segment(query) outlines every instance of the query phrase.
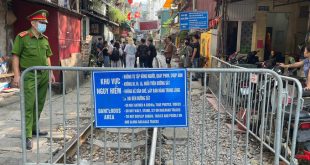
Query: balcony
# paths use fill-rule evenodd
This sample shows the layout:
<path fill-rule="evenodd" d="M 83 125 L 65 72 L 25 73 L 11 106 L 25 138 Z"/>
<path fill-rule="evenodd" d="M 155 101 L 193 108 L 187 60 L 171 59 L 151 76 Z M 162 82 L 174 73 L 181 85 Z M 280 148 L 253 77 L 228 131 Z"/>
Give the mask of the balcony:
<path fill-rule="evenodd" d="M 97 15 L 101 17 L 107 17 L 107 3 L 105 1 L 101 0 L 80 0 L 81 2 L 81 9 L 82 13 L 89 13 Z"/>
<path fill-rule="evenodd" d="M 69 10 L 73 10 L 78 11 L 78 9 L 77 0 L 29 0 L 35 2 L 39 2 L 52 5 L 52 6 L 56 6 L 64 8 Z"/>

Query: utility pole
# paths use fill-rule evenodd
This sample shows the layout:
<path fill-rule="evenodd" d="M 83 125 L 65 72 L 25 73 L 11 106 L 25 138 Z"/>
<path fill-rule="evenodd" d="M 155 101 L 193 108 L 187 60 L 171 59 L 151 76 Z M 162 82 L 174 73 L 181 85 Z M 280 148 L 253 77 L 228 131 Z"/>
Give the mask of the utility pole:
<path fill-rule="evenodd" d="M 196 0 L 192 0 L 193 6 L 193 11 L 196 11 Z"/>

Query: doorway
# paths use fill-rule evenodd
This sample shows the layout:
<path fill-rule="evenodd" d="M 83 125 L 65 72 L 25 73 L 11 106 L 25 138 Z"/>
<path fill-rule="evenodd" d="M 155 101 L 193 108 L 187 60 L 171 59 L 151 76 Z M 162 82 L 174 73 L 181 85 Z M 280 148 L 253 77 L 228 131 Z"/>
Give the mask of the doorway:
<path fill-rule="evenodd" d="M 270 58 L 272 47 L 272 31 L 273 31 L 272 27 L 266 27 L 265 43 L 264 54 L 264 61 L 269 60 Z"/>
<path fill-rule="evenodd" d="M 238 26 L 238 22 L 236 21 L 229 21 L 227 24 L 227 31 L 226 48 L 226 55 L 228 55 L 228 56 L 234 53 L 235 51 L 236 53 L 237 43 Z"/>
<path fill-rule="evenodd" d="M 268 13 L 267 18 L 267 30 L 266 34 L 269 31 L 270 34 L 272 34 L 271 41 L 270 39 L 271 44 L 271 48 L 269 49 L 274 50 L 280 52 L 284 54 L 286 51 L 287 36 L 289 24 L 289 13 Z M 267 43 L 266 40 L 265 43 Z"/>

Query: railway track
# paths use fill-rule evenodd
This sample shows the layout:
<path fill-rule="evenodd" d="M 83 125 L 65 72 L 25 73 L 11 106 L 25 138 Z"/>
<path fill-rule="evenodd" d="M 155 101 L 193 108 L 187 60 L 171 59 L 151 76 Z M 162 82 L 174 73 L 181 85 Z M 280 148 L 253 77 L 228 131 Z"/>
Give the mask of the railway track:
<path fill-rule="evenodd" d="M 149 146 L 152 140 L 152 129 L 94 129 L 94 120 L 90 117 L 86 117 L 81 119 L 81 123 L 87 123 L 79 126 L 79 128 L 76 127 L 70 128 L 72 132 L 78 132 L 68 139 L 65 138 L 57 142 L 63 147 L 55 152 L 51 163 L 55 164 L 60 163 L 73 163 L 80 164 L 86 162 L 93 161 L 100 164 L 104 163 L 117 164 L 148 164 L 148 156 L 150 151 L 148 151 Z M 161 62 L 157 57 L 154 62 L 157 68 L 162 68 Z M 71 124 L 71 126 L 63 126 L 62 129 L 66 130 L 70 127 L 76 124 Z M 90 108 L 86 108 L 88 112 L 93 110 Z"/>
<path fill-rule="evenodd" d="M 51 158 L 47 162 L 53 164 L 77 164 L 86 165 L 90 164 L 123 165 L 127 164 L 138 165 L 149 165 L 192 164 L 216 164 L 215 156 L 222 162 L 228 161 L 232 157 L 235 164 L 244 164 L 244 156 L 247 156 L 250 162 L 255 164 L 259 158 L 256 155 L 259 147 L 255 143 L 249 144 L 250 152 L 244 151 L 244 141 L 245 137 L 236 133 L 237 136 L 230 138 L 227 133 L 231 131 L 226 127 L 225 118 L 226 115 L 214 110 L 211 106 L 205 106 L 208 98 L 204 93 L 202 87 L 198 83 L 193 90 L 193 81 L 189 86 L 190 104 L 191 108 L 189 112 L 191 117 L 189 123 L 191 123 L 188 128 L 143 129 L 139 128 L 133 129 L 100 129 L 94 128 L 93 110 L 90 84 L 87 84 L 88 87 L 84 88 L 80 94 L 78 89 L 76 95 L 73 91 L 67 106 L 70 110 L 63 106 L 63 112 L 57 115 L 64 116 L 62 124 L 58 124 L 56 131 L 61 134 L 56 138 L 51 135 L 56 132 L 50 132 L 51 145 L 56 143 L 58 148 L 51 153 Z M 221 144 L 222 151 L 218 151 L 219 157 L 215 153 L 215 149 L 214 145 L 217 141 Z M 264 164 L 272 164 L 271 159 L 272 156 L 264 154 Z M 162 68 L 163 57 L 160 61 L 157 57 L 154 64 L 159 68 Z M 234 144 L 234 155 L 229 155 L 230 145 Z M 221 127 L 214 127 L 220 119 Z M 79 99 L 79 95 L 84 95 L 84 99 Z M 65 115 L 74 115 L 66 119 Z M 220 138 L 216 139 L 217 133 Z M 63 100 L 63 104 L 68 103 Z M 55 103 L 59 103 L 58 99 Z"/>

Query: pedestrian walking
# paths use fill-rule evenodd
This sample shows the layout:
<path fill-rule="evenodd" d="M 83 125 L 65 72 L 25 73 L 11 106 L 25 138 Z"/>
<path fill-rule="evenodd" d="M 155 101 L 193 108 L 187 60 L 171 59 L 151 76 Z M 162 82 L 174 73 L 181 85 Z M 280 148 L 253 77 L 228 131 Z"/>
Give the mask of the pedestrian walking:
<path fill-rule="evenodd" d="M 120 44 L 119 42 L 115 42 L 114 45 L 114 47 L 111 54 L 111 67 L 122 67 L 121 58 L 121 57 L 123 53 L 122 48 L 121 50 Z"/>
<path fill-rule="evenodd" d="M 150 55 L 149 49 L 147 45 L 146 46 L 146 41 L 145 39 L 141 39 L 141 44 L 138 46 L 137 51 L 137 57 L 139 57 L 139 60 L 140 68 L 147 68 L 148 66 L 148 62 Z"/>
<path fill-rule="evenodd" d="M 108 51 L 111 56 L 114 46 L 114 40 L 110 40 L 110 42 L 108 44 Z"/>
<path fill-rule="evenodd" d="M 124 51 L 127 44 L 126 41 L 123 41 L 121 45 L 121 48 L 123 52 L 122 57 L 121 55 L 122 65 L 125 69 L 126 67 L 126 52 Z"/>
<path fill-rule="evenodd" d="M 108 48 L 113 48 L 114 46 L 114 40 L 110 40 L 110 42 L 108 46 L 110 47 Z"/>
<path fill-rule="evenodd" d="M 102 38 L 98 38 L 98 41 L 96 45 L 97 53 L 97 58 L 96 56 L 97 61 L 96 59 L 97 65 L 98 67 L 102 67 L 104 60 L 103 55 L 102 57 L 102 52 L 104 45 L 103 47 L 103 42 Z"/>
<path fill-rule="evenodd" d="M 193 53 L 191 59 L 192 64 L 192 68 L 199 68 L 200 52 L 200 45 L 199 40 L 200 38 L 198 34 L 196 34 L 191 38 L 193 39 L 193 43 L 192 45 L 193 49 Z M 198 73 L 195 73 L 192 79 L 192 81 L 198 81 L 199 75 Z"/>
<path fill-rule="evenodd" d="M 136 58 L 135 56 L 137 51 L 136 46 L 135 46 L 132 38 L 128 38 L 128 43 L 125 48 L 124 51 L 126 55 L 126 68 L 134 68 Z"/>
<path fill-rule="evenodd" d="M 170 68 L 171 68 L 171 61 L 173 54 L 173 46 L 172 39 L 169 35 L 169 37 L 167 37 L 165 41 L 166 43 L 165 47 L 164 54 L 166 61 L 167 67 Z"/>
<path fill-rule="evenodd" d="M 109 42 L 105 41 L 103 43 L 103 48 L 101 53 L 103 58 L 103 67 L 110 67 L 110 56 L 108 52 L 109 46 L 108 47 L 108 43 Z"/>
<path fill-rule="evenodd" d="M 50 56 L 52 56 L 52 52 L 49 44 L 48 37 L 43 34 L 46 30 L 47 25 L 48 21 L 47 22 L 48 11 L 44 10 L 39 10 L 27 17 L 31 24 L 31 28 L 18 34 L 15 39 L 12 52 L 13 56 L 13 67 L 14 77 L 13 84 L 17 87 L 19 87 L 20 79 L 20 74 L 25 70 L 30 67 L 37 66 L 51 66 Z M 39 136 L 44 136 L 48 134 L 46 131 L 37 131 L 37 124 L 36 115 L 40 120 L 40 115 L 43 109 L 46 97 L 49 79 L 49 71 L 39 70 L 36 77 L 34 72 L 29 72 L 25 75 L 24 80 L 24 84 L 25 108 L 26 130 L 26 149 L 31 151 L 32 147 L 32 135 L 36 135 L 38 133 Z M 53 74 L 51 74 L 51 81 L 54 82 L 55 80 Z M 38 107 L 36 107 L 36 97 L 37 95 L 37 99 Z M 35 86 L 35 79 L 37 79 L 37 86 Z M 38 114 L 36 114 L 36 108 L 38 109 Z M 35 92 L 37 87 L 37 93 Z"/>
<path fill-rule="evenodd" d="M 193 50 L 191 46 L 190 45 L 190 40 L 188 39 L 186 39 L 184 45 L 185 43 L 184 54 L 185 58 L 184 59 L 184 67 L 186 68 L 190 68 L 192 65 L 191 58 L 193 54 Z"/>
<path fill-rule="evenodd" d="M 148 38 L 147 43 L 150 53 L 150 55 L 148 61 L 148 66 L 149 68 L 153 68 L 153 60 L 157 55 L 157 51 L 153 43 L 153 39 L 152 38 Z"/>
<path fill-rule="evenodd" d="M 138 62 L 139 57 L 138 56 L 136 51 L 136 55 L 134 67 L 137 68 L 138 68 L 139 65 Z M 133 38 L 134 44 L 136 47 L 136 49 L 139 45 L 139 43 L 138 43 L 136 38 Z"/>

